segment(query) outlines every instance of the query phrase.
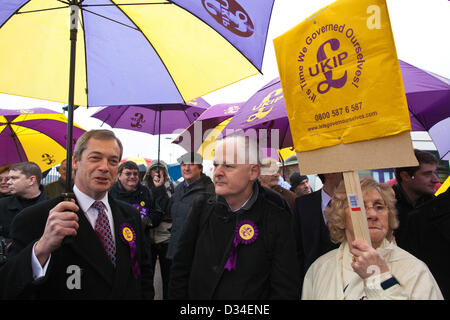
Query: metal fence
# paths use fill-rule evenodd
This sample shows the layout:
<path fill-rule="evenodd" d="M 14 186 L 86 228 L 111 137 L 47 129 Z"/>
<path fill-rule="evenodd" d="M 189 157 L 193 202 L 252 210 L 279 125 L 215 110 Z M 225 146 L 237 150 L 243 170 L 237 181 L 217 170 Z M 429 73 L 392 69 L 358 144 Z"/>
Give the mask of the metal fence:
<path fill-rule="evenodd" d="M 59 179 L 60 175 L 57 170 L 57 167 L 52 167 L 41 181 L 41 184 L 45 185 L 56 181 Z"/>

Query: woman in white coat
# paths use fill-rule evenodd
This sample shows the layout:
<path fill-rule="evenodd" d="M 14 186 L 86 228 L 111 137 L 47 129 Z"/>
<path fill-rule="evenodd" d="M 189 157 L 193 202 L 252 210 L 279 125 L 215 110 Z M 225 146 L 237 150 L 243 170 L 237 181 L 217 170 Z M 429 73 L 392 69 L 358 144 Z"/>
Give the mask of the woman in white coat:
<path fill-rule="evenodd" d="M 318 258 L 308 270 L 303 284 L 302 299 L 309 300 L 313 299 L 338 300 L 387 299 L 391 300 L 400 299 L 444 299 L 434 278 L 426 265 L 416 258 L 396 245 L 393 236 L 393 231 L 398 225 L 396 214 L 394 193 L 388 185 L 378 183 L 371 178 L 362 178 L 361 185 L 372 247 L 362 240 L 354 240 L 353 230 L 344 183 L 338 188 L 332 200 L 331 206 L 325 212 L 332 241 L 341 244 L 339 248 L 329 252 Z"/>

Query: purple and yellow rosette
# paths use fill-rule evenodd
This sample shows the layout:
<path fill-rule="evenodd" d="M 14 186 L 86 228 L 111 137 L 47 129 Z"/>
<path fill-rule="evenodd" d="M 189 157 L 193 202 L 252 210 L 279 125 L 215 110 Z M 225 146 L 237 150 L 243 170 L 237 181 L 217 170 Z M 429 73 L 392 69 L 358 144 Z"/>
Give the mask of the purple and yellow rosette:
<path fill-rule="evenodd" d="M 233 242 L 233 246 L 230 253 L 229 257 L 226 263 L 224 268 L 230 271 L 236 269 L 237 253 L 237 246 L 241 243 L 247 245 L 252 243 L 257 240 L 258 234 L 258 229 L 255 223 L 249 220 L 244 220 L 239 222 L 235 230 L 235 236 Z"/>
<path fill-rule="evenodd" d="M 121 233 L 121 237 L 124 242 L 129 245 L 130 249 L 131 266 L 134 278 L 138 278 L 141 274 L 139 266 L 137 259 L 136 238 L 136 234 L 134 230 L 130 224 L 126 223 L 125 223 L 120 226 Z"/>
<path fill-rule="evenodd" d="M 146 206 L 145 208 L 145 203 L 146 202 L 142 201 L 138 204 L 132 204 L 133 206 L 134 207 L 140 212 L 141 218 L 148 216 L 149 210 Z"/>

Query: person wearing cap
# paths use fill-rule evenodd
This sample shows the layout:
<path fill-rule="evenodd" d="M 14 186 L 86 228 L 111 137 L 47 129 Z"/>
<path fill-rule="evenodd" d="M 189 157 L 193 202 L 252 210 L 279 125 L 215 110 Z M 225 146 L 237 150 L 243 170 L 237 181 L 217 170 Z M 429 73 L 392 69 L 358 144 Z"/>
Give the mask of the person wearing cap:
<path fill-rule="evenodd" d="M 57 197 L 61 195 L 61 193 L 64 193 L 66 188 L 66 159 L 64 159 L 60 164 L 58 168 L 58 172 L 60 175 L 59 179 L 56 181 L 48 184 L 44 186 L 44 190 L 48 198 L 53 198 Z M 73 177 L 73 172 L 72 174 L 72 179 Z M 73 185 L 73 180 L 72 182 L 72 187 Z"/>
<path fill-rule="evenodd" d="M 194 199 L 201 194 L 214 192 L 214 187 L 210 178 L 202 172 L 203 168 L 202 164 L 203 160 L 200 154 L 192 152 L 188 152 L 176 160 L 180 163 L 182 176 L 184 180 L 176 186 L 173 195 L 169 198 L 165 187 L 162 180 L 158 183 L 155 183 L 155 198 L 158 199 L 160 205 L 167 215 L 171 217 L 172 221 L 171 236 L 169 243 L 167 254 L 167 259 L 173 259 L 175 253 L 177 249 L 179 239 L 184 227 L 187 218 L 192 206 Z"/>
<path fill-rule="evenodd" d="M 276 160 L 272 158 L 264 158 L 261 162 L 261 172 L 259 177 L 259 181 L 262 186 L 270 189 L 278 193 L 286 200 L 289 206 L 292 211 L 294 206 L 296 196 L 295 193 L 279 185 L 279 180 L 280 176 L 279 172 L 279 168 Z"/>
<path fill-rule="evenodd" d="M 234 300 L 299 299 L 298 290 L 299 281 L 297 271 L 298 267 L 295 257 L 295 244 L 292 232 L 291 217 L 286 201 L 277 193 L 261 186 L 259 181 L 261 153 L 254 140 L 243 136 L 229 136 L 220 141 L 216 146 L 214 158 L 214 175 L 215 195 L 205 195 L 195 200 L 172 264 L 168 298 L 178 300 L 186 299 L 203 300 Z"/>
<path fill-rule="evenodd" d="M 167 253 L 171 236 L 172 220 L 170 216 L 167 212 L 164 212 L 159 225 L 155 228 L 150 229 L 150 234 L 149 234 L 151 243 L 152 263 L 153 269 L 155 270 L 157 260 L 159 260 L 162 282 L 162 290 L 164 300 L 168 300 L 168 289 L 169 279 L 171 260 L 167 258 Z M 174 192 L 174 186 L 168 173 L 168 169 L 166 163 L 161 160 L 152 160 L 143 179 L 143 184 L 147 186 L 155 196 L 157 187 L 161 187 L 158 198 L 155 197 L 155 201 L 159 204 L 160 207 L 166 207 L 165 202 L 168 202 Z M 164 188 L 165 193 L 162 193 Z"/>
<path fill-rule="evenodd" d="M 299 197 L 305 194 L 307 194 L 311 193 L 311 188 L 310 186 L 308 177 L 306 175 L 302 175 L 301 176 L 299 172 L 294 172 L 290 177 L 290 182 L 291 186 L 290 190 L 296 194 L 296 197 Z"/>
<path fill-rule="evenodd" d="M 343 179 L 342 173 L 326 173 L 318 175 L 323 184 L 323 188 L 312 193 L 297 197 L 295 201 L 293 216 L 293 222 L 294 234 L 297 245 L 297 255 L 299 263 L 299 274 L 302 282 L 307 271 L 311 264 L 320 256 L 336 248 L 337 244 L 333 243 L 331 240 L 326 218 L 324 214 L 325 209 L 330 205 L 332 197 L 339 184 Z"/>

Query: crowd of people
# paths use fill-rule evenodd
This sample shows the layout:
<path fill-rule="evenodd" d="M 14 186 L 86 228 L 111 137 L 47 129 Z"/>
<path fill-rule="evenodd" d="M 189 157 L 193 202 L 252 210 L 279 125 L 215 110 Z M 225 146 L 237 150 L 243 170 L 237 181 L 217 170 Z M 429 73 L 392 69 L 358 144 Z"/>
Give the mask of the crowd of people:
<path fill-rule="evenodd" d="M 155 299 L 154 276 L 157 261 L 161 271 L 163 299 L 236 300 L 357 299 L 412 299 L 437 300 L 450 298 L 449 254 L 450 236 L 450 189 L 435 197 L 438 160 L 428 152 L 414 150 L 419 166 L 394 169 L 397 183 L 392 188 L 369 177 L 360 180 L 370 240 L 355 239 L 348 200 L 342 173 L 319 173 L 323 188 L 313 191 L 307 176 L 295 171 L 285 182 L 275 159 L 262 158 L 261 151 L 251 138 L 240 136 L 227 137 L 218 142 L 215 150 L 213 179 L 204 174 L 201 155 L 190 151 L 178 159 L 183 180 L 177 183 L 171 180 L 166 163 L 161 160 L 152 160 L 141 180 L 137 164 L 131 161 L 121 162 L 123 150 L 122 142 L 109 130 L 91 130 L 79 138 L 74 149 L 72 165 L 72 200 L 66 196 L 66 161 L 57 168 L 61 176 L 58 181 L 43 186 L 41 169 L 31 161 L 0 167 L 0 234 L 2 245 L 0 265 L 0 297 L 4 299 Z"/>

